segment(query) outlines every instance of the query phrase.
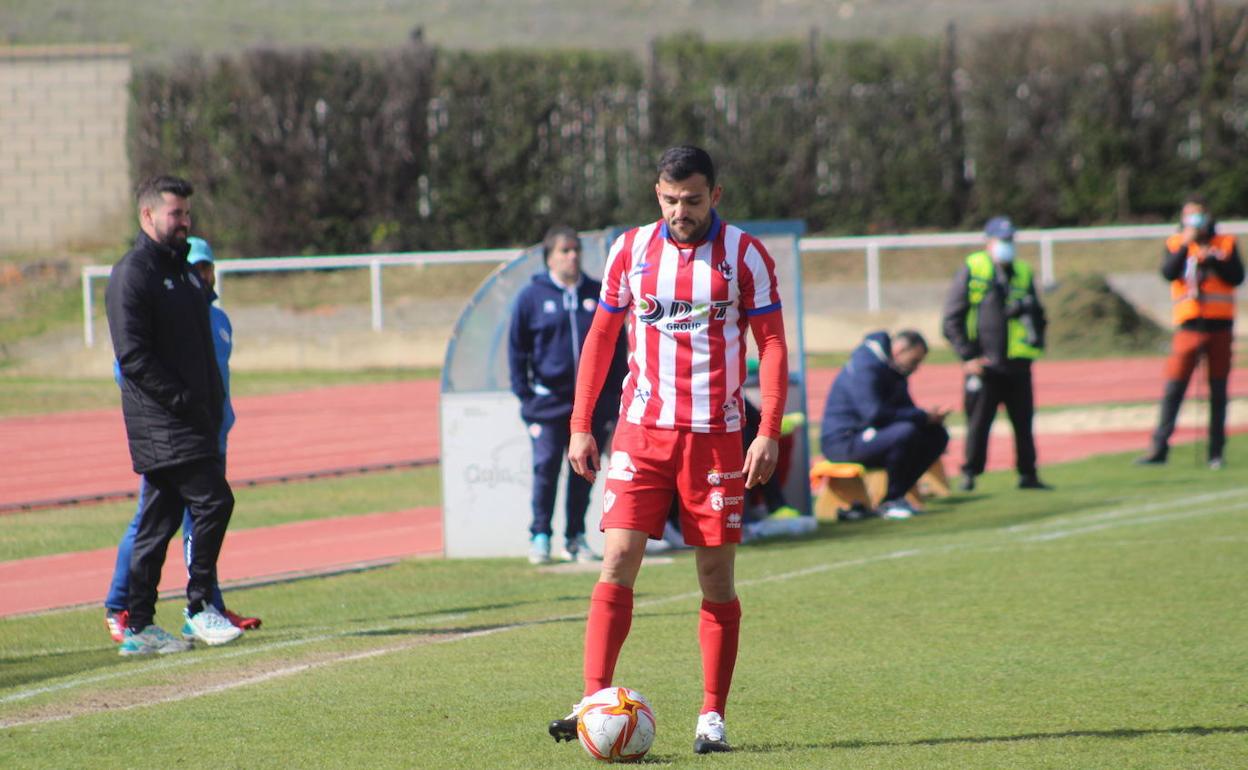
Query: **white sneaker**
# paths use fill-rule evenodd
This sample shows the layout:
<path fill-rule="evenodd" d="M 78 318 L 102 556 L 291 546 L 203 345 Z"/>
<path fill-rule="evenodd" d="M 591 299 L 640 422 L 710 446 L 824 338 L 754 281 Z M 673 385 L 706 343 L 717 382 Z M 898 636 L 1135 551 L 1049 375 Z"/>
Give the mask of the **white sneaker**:
<path fill-rule="evenodd" d="M 725 725 L 722 716 L 716 712 L 707 712 L 699 716 L 695 733 L 694 752 L 698 754 L 703 754 L 715 752 L 728 752 L 732 750 L 727 742 Z"/>
<path fill-rule="evenodd" d="M 528 558 L 529 563 L 535 565 L 543 565 L 548 564 L 552 561 L 550 555 L 551 549 L 550 536 L 545 534 L 538 534 L 531 537 Z"/>
<path fill-rule="evenodd" d="M 137 634 L 128 628 L 123 629 L 123 640 L 119 648 L 119 655 L 126 656 L 157 654 L 161 655 L 188 651 L 193 648 L 189 642 L 177 639 L 155 624 L 150 624 Z"/>
<path fill-rule="evenodd" d="M 886 519 L 897 520 L 901 520 L 910 519 L 919 513 L 909 502 L 903 498 L 894 500 L 884 501 L 878 508 L 881 517 Z"/>
<path fill-rule="evenodd" d="M 208 604 L 200 612 L 193 616 L 189 615 L 189 610 L 184 610 L 185 622 L 181 632 L 185 639 L 198 639 L 211 646 L 222 645 L 234 640 L 242 634 L 242 630 L 231 623 L 212 605 Z"/>
<path fill-rule="evenodd" d="M 585 535 L 579 535 L 574 538 L 567 540 L 561 554 L 562 558 L 567 561 L 574 561 L 580 563 L 596 563 L 602 560 L 600 556 L 594 553 L 588 544 Z"/>

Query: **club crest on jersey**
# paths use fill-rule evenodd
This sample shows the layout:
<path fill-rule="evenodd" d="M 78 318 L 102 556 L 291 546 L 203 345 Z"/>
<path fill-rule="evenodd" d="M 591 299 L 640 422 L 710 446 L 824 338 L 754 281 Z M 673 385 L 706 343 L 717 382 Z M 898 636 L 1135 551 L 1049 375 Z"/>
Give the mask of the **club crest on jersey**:
<path fill-rule="evenodd" d="M 732 480 L 741 478 L 744 474 L 740 471 L 732 471 L 722 472 L 716 468 L 711 468 L 706 475 L 707 483 L 712 486 L 717 486 L 721 484 L 726 480 Z"/>
<path fill-rule="evenodd" d="M 548 299 L 543 302 L 543 312 L 549 314 L 557 312 L 557 306 L 555 301 L 551 299 Z"/>
<path fill-rule="evenodd" d="M 594 298 L 586 298 L 582 300 L 582 308 L 587 312 L 595 312 L 597 305 L 597 300 Z"/>
<path fill-rule="evenodd" d="M 732 265 L 726 260 L 719 262 L 716 268 L 725 281 L 732 282 L 734 273 Z"/>

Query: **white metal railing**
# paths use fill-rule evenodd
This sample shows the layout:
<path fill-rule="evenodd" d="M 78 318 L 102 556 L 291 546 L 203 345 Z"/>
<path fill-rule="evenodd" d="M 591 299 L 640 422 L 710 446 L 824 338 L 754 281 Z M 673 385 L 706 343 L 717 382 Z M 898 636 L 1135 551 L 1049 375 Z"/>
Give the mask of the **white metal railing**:
<path fill-rule="evenodd" d="M 948 246 L 974 246 L 984 243 L 983 232 L 954 232 L 948 233 L 838 237 L 806 237 L 799 240 L 799 247 L 802 252 L 853 251 L 865 251 L 867 307 L 868 312 L 881 311 L 880 253 L 882 249 L 921 248 Z M 1177 231 L 1174 224 L 1018 230 L 1015 240 L 1021 243 L 1038 243 L 1040 247 L 1040 275 L 1043 286 L 1054 284 L 1056 276 L 1053 257 L 1053 244 L 1058 243 L 1145 239 L 1154 238 L 1160 240 Z M 1248 221 L 1219 222 L 1218 232 L 1240 235 L 1248 233 Z"/>
<path fill-rule="evenodd" d="M 231 273 L 334 269 L 368 268 L 370 273 L 370 298 L 373 331 L 380 331 L 384 327 L 381 273 L 382 266 L 418 266 L 436 264 L 497 263 L 507 262 L 521 253 L 522 249 L 489 249 L 485 250 L 393 253 L 346 256 L 281 257 L 246 259 L 220 260 L 215 262 L 218 296 L 222 295 L 224 273 Z M 94 278 L 108 278 L 113 267 L 106 265 L 93 265 L 82 268 L 84 327 L 84 342 L 87 347 L 94 347 L 94 306 L 91 284 Z"/>
<path fill-rule="evenodd" d="M 216 265 L 219 296 L 223 273 L 356 268 L 369 267 L 372 320 L 372 328 L 379 332 L 384 326 L 381 272 L 382 266 L 505 262 L 520 254 L 522 249 L 490 249 L 486 250 L 395 253 L 348 256 L 284 257 L 217 261 Z M 867 311 L 881 311 L 881 250 L 888 249 L 975 246 L 984 243 L 983 233 L 976 231 L 921 234 L 835 237 L 804 237 L 798 240 L 800 252 L 859 251 L 865 252 Z M 1145 239 L 1162 239 L 1176 231 L 1174 224 L 1018 230 L 1015 241 L 1022 243 L 1038 243 L 1040 248 L 1040 276 L 1043 285 L 1051 285 L 1056 280 L 1052 245 L 1060 243 Z M 84 322 L 84 340 L 87 347 L 94 346 L 92 279 L 108 277 L 111 266 L 86 266 L 82 271 Z M 1240 235 L 1248 234 L 1248 220 L 1218 223 L 1219 232 Z"/>

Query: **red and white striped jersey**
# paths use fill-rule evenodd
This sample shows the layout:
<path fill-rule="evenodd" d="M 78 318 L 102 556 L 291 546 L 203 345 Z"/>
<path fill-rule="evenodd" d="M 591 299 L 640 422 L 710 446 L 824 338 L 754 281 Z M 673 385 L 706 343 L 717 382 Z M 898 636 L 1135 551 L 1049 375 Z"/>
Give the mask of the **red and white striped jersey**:
<path fill-rule="evenodd" d="M 747 316 L 779 310 L 781 306 L 773 260 L 759 240 L 714 216 L 705 239 L 697 245 L 676 244 L 663 221 L 629 230 L 612 243 L 604 272 L 600 305 L 607 313 L 633 309 L 629 325 L 629 374 L 622 387 L 621 416 L 629 422 L 650 427 L 682 429 L 698 432 L 736 432 L 743 424 L 742 383 L 746 374 Z"/>

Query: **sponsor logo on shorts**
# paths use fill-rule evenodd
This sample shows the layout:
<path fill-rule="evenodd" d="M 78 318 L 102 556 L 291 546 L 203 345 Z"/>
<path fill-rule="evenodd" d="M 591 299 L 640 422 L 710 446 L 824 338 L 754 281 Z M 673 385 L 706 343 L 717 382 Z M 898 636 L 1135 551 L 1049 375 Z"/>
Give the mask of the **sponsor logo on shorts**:
<path fill-rule="evenodd" d="M 717 511 L 721 511 L 728 507 L 730 508 L 742 505 L 744 501 L 744 496 L 726 496 L 717 489 L 710 494 L 709 499 L 712 510 Z M 732 516 L 741 517 L 735 513 L 730 515 L 730 521 Z"/>
<path fill-rule="evenodd" d="M 727 528 L 732 529 L 740 529 L 742 525 L 742 518 L 741 514 L 733 513 L 727 517 Z"/>
<path fill-rule="evenodd" d="M 610 511 L 616 500 L 616 496 L 614 492 L 607 490 L 604 495 L 603 502 L 603 509 L 604 513 Z"/>
<path fill-rule="evenodd" d="M 617 450 L 612 453 L 609 464 L 609 468 L 607 478 L 622 481 L 632 481 L 637 470 L 636 466 L 631 462 L 631 458 L 627 452 L 621 450 Z"/>
<path fill-rule="evenodd" d="M 717 486 L 721 484 L 726 480 L 730 480 L 742 478 L 744 472 L 740 471 L 731 471 L 721 472 L 716 468 L 712 468 L 707 473 L 706 479 L 708 484 L 712 486 Z"/>

